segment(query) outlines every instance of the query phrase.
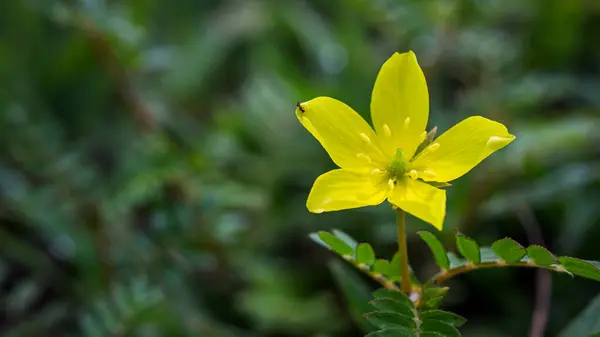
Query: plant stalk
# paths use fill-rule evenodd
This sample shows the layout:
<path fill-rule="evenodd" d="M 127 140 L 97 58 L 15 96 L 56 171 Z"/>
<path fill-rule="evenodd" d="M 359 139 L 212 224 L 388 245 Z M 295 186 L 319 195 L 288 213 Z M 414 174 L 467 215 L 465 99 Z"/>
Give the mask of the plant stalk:
<path fill-rule="evenodd" d="M 401 289 L 405 294 L 409 295 L 412 288 L 409 273 L 408 254 L 407 249 L 407 245 L 405 219 L 405 212 L 398 208 L 396 215 L 397 219 L 398 241 L 398 245 L 400 257 L 401 271 Z"/>

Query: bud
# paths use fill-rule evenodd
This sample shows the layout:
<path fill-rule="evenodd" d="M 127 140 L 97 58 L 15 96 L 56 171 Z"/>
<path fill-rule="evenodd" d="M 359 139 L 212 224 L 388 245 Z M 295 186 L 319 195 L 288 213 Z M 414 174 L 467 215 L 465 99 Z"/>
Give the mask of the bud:
<path fill-rule="evenodd" d="M 415 157 L 425 149 L 428 145 L 432 143 L 435 136 L 437 132 L 437 126 L 434 127 L 434 128 L 429 131 L 426 135 L 424 139 L 418 147 L 415 153 Z"/>

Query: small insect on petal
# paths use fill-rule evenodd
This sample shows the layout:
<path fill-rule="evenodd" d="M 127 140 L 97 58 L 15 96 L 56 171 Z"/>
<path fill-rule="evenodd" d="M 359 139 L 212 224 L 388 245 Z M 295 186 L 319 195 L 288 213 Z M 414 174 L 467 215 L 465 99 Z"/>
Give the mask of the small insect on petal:
<path fill-rule="evenodd" d="M 297 102 L 297 105 L 296 105 L 299 110 L 303 113 L 305 112 L 305 111 L 300 102 Z"/>

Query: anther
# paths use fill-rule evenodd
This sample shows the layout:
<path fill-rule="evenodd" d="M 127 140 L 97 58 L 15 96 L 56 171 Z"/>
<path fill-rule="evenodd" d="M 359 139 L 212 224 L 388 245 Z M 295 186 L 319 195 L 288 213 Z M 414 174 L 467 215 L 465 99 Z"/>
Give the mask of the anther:
<path fill-rule="evenodd" d="M 383 172 L 383 171 L 379 169 L 373 169 L 370 173 L 370 175 L 375 175 L 384 173 Z"/>
<path fill-rule="evenodd" d="M 388 182 L 388 187 L 391 193 L 392 190 L 393 192 L 394 186 L 395 188 L 394 181 L 391 179 L 389 179 Z"/>
<path fill-rule="evenodd" d="M 414 179 L 412 180 L 416 180 L 418 177 L 418 173 L 417 171 L 413 169 L 414 170 L 410 170 L 408 173 L 409 178 Z"/>
<path fill-rule="evenodd" d="M 425 178 L 429 178 L 430 179 L 435 177 L 437 175 L 433 172 L 428 170 L 424 170 L 426 171 L 423 171 L 423 175 Z"/>
<path fill-rule="evenodd" d="M 369 144 L 371 144 L 371 139 L 364 133 L 360 133 L 360 136 L 363 140 L 364 141 Z"/>
<path fill-rule="evenodd" d="M 356 156 L 357 158 L 365 160 L 370 163 L 372 162 L 371 158 L 363 153 L 360 153 L 356 154 Z"/>
<path fill-rule="evenodd" d="M 382 126 L 384 135 L 385 137 L 390 138 L 392 134 L 391 130 L 387 124 L 383 124 Z"/>
<path fill-rule="evenodd" d="M 407 129 L 408 129 L 408 128 L 410 124 L 410 117 L 407 117 L 404 121 L 404 128 Z"/>
<path fill-rule="evenodd" d="M 432 144 L 428 147 L 428 151 L 431 152 L 433 152 L 437 150 L 438 148 L 439 150 L 440 144 L 438 143 L 434 143 Z"/>

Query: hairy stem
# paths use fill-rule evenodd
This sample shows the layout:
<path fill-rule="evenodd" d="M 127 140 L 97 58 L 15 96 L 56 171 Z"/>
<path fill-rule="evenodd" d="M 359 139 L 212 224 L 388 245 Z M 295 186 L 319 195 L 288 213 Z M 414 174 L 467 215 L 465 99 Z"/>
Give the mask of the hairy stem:
<path fill-rule="evenodd" d="M 490 262 L 487 262 L 475 265 L 470 264 L 459 267 L 442 272 L 434 276 L 431 281 L 438 285 L 461 274 L 474 270 L 486 268 L 516 267 L 523 267 L 538 268 L 556 271 L 559 272 L 564 272 L 564 270 L 560 270 L 554 267 L 550 266 L 544 266 L 523 262 L 514 263 L 508 264 L 509 263 Z"/>
<path fill-rule="evenodd" d="M 410 294 L 411 290 L 411 285 L 409 273 L 408 256 L 407 248 L 407 244 L 405 224 L 405 212 L 398 208 L 397 211 L 397 219 L 398 241 L 398 245 L 400 257 L 401 271 L 401 289 L 405 294 Z"/>

